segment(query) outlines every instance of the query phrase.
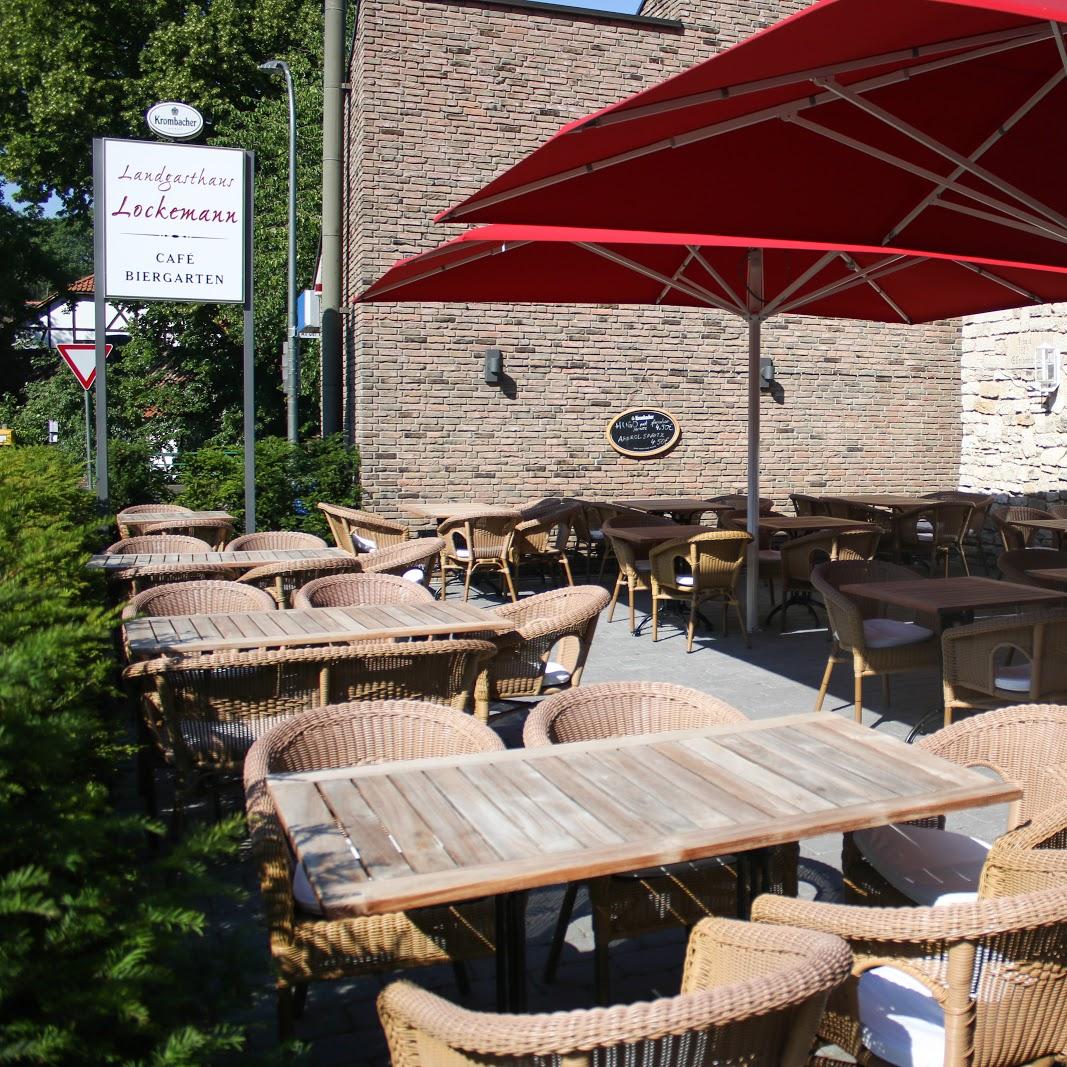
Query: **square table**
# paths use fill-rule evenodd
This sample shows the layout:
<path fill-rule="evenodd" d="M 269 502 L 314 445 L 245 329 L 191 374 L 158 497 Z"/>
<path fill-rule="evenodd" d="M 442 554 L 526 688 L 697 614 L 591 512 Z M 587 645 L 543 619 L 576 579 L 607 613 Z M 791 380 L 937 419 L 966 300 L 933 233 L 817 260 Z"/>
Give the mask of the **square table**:
<path fill-rule="evenodd" d="M 722 510 L 722 505 L 708 498 L 640 498 L 612 501 L 607 502 L 609 506 L 617 506 L 646 512 L 657 515 L 671 515 L 677 518 L 689 518 L 695 513 L 709 510 L 713 511 Z"/>
<path fill-rule="evenodd" d="M 128 528 L 132 536 L 144 526 L 162 522 L 174 522 L 179 525 L 181 520 L 202 519 L 215 519 L 233 523 L 236 517 L 225 511 L 210 510 L 192 511 L 192 513 L 176 513 L 172 511 L 162 510 L 158 512 L 136 512 L 128 515 L 120 511 L 116 516 L 117 523 Z"/>
<path fill-rule="evenodd" d="M 890 510 L 905 510 L 915 507 L 934 505 L 941 502 L 928 498 L 906 494 L 890 494 L 825 494 L 817 498 L 824 501 L 829 500 L 842 501 L 846 503 L 885 509 Z"/>
<path fill-rule="evenodd" d="M 518 509 L 504 506 L 482 503 L 475 501 L 412 502 L 399 501 L 399 506 L 406 512 L 423 519 L 432 520 L 439 524 L 445 521 L 456 519 L 462 520 L 478 515 L 505 515 L 518 514 Z"/>
<path fill-rule="evenodd" d="M 266 780 L 279 817 L 327 918 L 388 913 L 497 895 L 498 989 L 502 1010 L 521 1010 L 524 1003 L 522 893 L 536 887 L 763 848 L 830 832 L 854 830 L 1018 799 L 1022 790 L 828 713 L 810 713 L 727 726 L 468 755 L 430 758 L 321 771 L 271 774 Z"/>
<path fill-rule="evenodd" d="M 760 515 L 758 524 L 760 528 L 774 532 L 780 531 L 793 532 L 797 531 L 812 532 L 837 529 L 856 529 L 875 528 L 864 520 L 854 520 L 841 517 L 809 515 L 795 516 L 774 516 Z"/>
<path fill-rule="evenodd" d="M 663 543 L 704 533 L 714 532 L 712 527 L 695 524 L 661 523 L 638 526 L 615 525 L 615 520 L 609 520 L 610 525 L 604 529 L 605 536 L 624 541 L 647 553 L 648 549 Z"/>
<path fill-rule="evenodd" d="M 1067 584 L 1067 568 L 1058 567 L 1054 568 L 1033 568 L 1027 569 L 1025 573 L 1029 576 L 1041 580 L 1049 581 L 1054 583 Z"/>
<path fill-rule="evenodd" d="M 186 567 L 193 566 L 205 571 L 220 570 L 247 570 L 270 564 L 306 560 L 331 559 L 352 559 L 351 554 L 339 548 L 317 548 L 280 550 L 180 552 L 176 553 L 107 553 L 92 555 L 86 566 L 125 578 L 135 577 L 144 568 L 152 570 L 169 565 Z"/>
<path fill-rule="evenodd" d="M 124 641 L 132 660 L 236 649 L 303 646 L 361 640 L 377 640 L 457 634 L 510 632 L 515 624 L 488 610 L 467 604 L 428 601 L 424 604 L 406 604 L 147 617 L 130 620 L 123 627 Z"/>

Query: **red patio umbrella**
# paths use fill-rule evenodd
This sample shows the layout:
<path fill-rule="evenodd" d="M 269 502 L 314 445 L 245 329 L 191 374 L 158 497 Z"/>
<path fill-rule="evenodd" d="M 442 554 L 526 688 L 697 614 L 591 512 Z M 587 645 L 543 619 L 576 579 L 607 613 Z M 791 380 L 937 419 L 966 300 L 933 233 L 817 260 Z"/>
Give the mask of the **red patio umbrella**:
<path fill-rule="evenodd" d="M 438 218 L 443 221 L 527 223 L 769 236 L 810 241 L 889 245 L 1029 262 L 1067 263 L 1067 139 L 1061 131 L 1067 108 L 1067 53 L 1061 23 L 1067 22 L 1067 0 L 822 0 L 740 44 L 620 103 L 571 124 L 484 188 Z"/>
<path fill-rule="evenodd" d="M 754 538 L 750 559 L 747 605 L 750 628 L 756 620 L 759 471 L 760 332 L 762 322 L 773 315 L 791 313 L 909 324 L 1067 299 L 1067 267 L 1040 267 L 1029 264 L 916 252 L 903 249 L 671 233 L 502 225 L 475 229 L 433 250 L 397 263 L 357 298 L 361 301 L 489 302 L 494 303 L 600 303 L 704 307 L 738 315 L 748 321 L 748 527 Z"/>

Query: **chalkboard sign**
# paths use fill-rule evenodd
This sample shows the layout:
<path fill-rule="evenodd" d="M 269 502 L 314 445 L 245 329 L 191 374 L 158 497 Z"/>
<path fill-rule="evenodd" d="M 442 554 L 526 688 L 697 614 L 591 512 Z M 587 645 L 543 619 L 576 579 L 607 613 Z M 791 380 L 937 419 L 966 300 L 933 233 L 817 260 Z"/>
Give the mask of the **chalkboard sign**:
<path fill-rule="evenodd" d="M 662 454 L 672 448 L 680 436 L 680 427 L 672 415 L 662 410 L 650 408 L 631 408 L 616 416 L 608 423 L 605 432 L 608 443 L 618 452 L 629 457 L 646 458 Z"/>

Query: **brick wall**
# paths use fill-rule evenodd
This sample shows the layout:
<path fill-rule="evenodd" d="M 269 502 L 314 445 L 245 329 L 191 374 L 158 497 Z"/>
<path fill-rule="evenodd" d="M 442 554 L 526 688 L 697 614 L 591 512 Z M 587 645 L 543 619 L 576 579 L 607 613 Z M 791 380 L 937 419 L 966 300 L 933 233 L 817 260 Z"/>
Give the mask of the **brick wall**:
<path fill-rule="evenodd" d="M 730 491 L 745 484 L 745 328 L 742 320 L 704 311 L 641 308 L 388 304 L 356 307 L 350 316 L 345 422 L 362 452 L 366 506 L 393 514 L 404 499 L 468 497 L 515 502 L 546 494 L 609 496 Z M 400 257 L 428 249 L 459 230 L 432 224 L 433 215 L 482 185 L 573 118 L 640 89 L 734 42 L 803 5 L 736 0 L 715 4 L 649 0 L 643 14 L 683 21 L 684 29 L 459 0 L 363 0 L 351 76 L 353 88 L 348 125 L 347 292 L 356 293 Z M 766 493 L 783 502 L 789 490 L 842 489 L 923 490 L 957 485 L 960 430 L 958 323 L 899 329 L 785 316 L 764 326 L 764 352 L 775 360 L 785 403 L 764 397 L 762 464 Z M 604 424 L 613 413 L 637 404 L 661 405 L 679 416 L 681 443 L 666 457 L 637 461 L 617 455 L 604 440 Z M 485 348 L 501 348 L 513 389 L 501 390 L 481 380 Z"/>

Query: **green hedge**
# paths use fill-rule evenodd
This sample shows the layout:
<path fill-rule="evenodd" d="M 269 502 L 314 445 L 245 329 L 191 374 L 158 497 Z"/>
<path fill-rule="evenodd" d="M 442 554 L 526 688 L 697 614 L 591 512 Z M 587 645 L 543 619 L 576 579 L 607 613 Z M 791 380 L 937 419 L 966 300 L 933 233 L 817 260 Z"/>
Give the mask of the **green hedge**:
<path fill-rule="evenodd" d="M 357 507 L 360 499 L 358 453 L 335 437 L 313 438 L 294 446 L 282 438 L 265 438 L 256 443 L 257 530 L 300 530 L 328 537 L 328 528 L 323 516 L 316 506 L 319 501 Z M 218 446 L 181 455 L 178 465 L 178 479 L 183 487 L 176 502 L 198 510 L 225 510 L 236 517 L 240 527 L 244 525 L 244 487 L 243 452 L 239 449 Z"/>
<path fill-rule="evenodd" d="M 150 1064 L 172 1067 L 216 1062 L 230 1054 L 245 1062 L 240 1031 L 215 1022 L 225 1001 L 225 989 L 212 990 L 213 954 L 197 941 L 206 924 L 197 902 L 218 889 L 208 874 L 212 860 L 235 849 L 235 826 L 230 822 L 187 836 L 179 847 L 150 855 L 145 848 L 147 821 L 116 806 L 131 753 L 117 708 L 111 632 L 116 616 L 104 607 L 104 589 L 83 566 L 88 552 L 100 543 L 91 497 L 80 486 L 81 472 L 53 448 L 0 448 L 0 1036 L 0 1062 L 16 1064 Z"/>

